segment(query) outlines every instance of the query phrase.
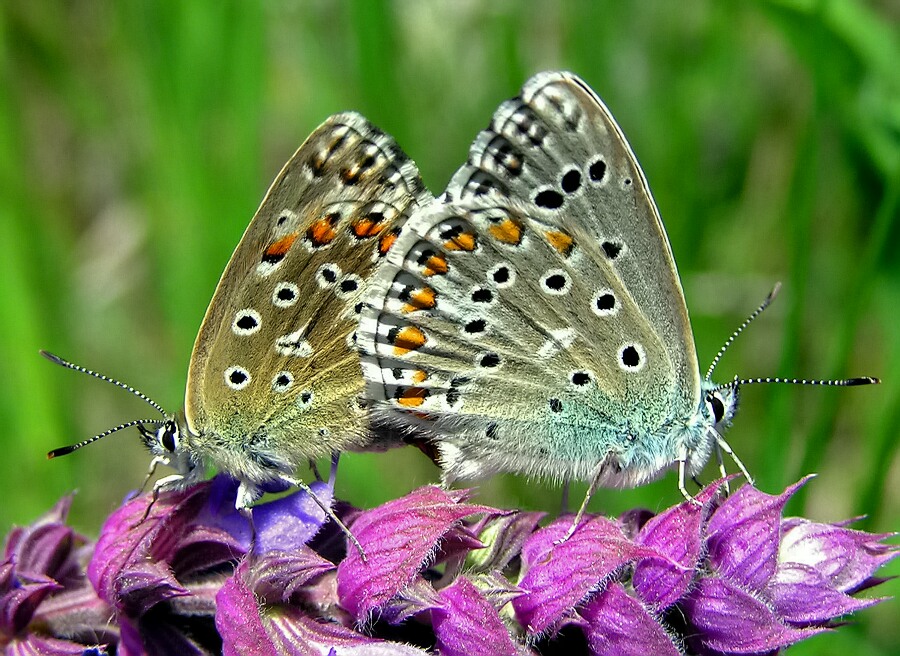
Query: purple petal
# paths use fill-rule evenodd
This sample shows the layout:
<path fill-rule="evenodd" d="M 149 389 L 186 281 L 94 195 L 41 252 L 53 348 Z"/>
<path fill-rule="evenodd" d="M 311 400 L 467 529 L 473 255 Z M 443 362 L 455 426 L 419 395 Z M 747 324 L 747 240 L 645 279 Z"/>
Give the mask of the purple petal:
<path fill-rule="evenodd" d="M 56 592 L 44 599 L 35 611 L 32 621 L 34 626 L 40 626 L 47 635 L 64 636 L 68 639 L 86 644 L 115 644 L 118 640 L 118 627 L 109 620 L 115 614 L 110 606 L 97 597 L 96 592 L 86 579 L 82 579 L 78 585 L 70 585 L 64 590 Z"/>
<path fill-rule="evenodd" d="M 642 558 L 636 563 L 633 578 L 633 586 L 641 600 L 657 611 L 661 611 L 669 607 L 685 594 L 694 576 L 701 553 L 703 526 L 711 511 L 710 502 L 716 497 L 719 487 L 717 483 L 707 487 L 697 495 L 696 501 L 685 501 L 647 521 L 636 537 L 635 542 L 654 549 L 661 557 Z"/>
<path fill-rule="evenodd" d="M 257 531 L 256 549 L 259 554 L 275 550 L 290 551 L 308 543 L 326 522 L 327 516 L 315 501 L 302 489 L 291 494 L 269 502 L 255 506 L 252 511 L 254 524 Z M 314 482 L 310 486 L 318 498 L 326 505 L 330 507 L 333 502 L 333 488 L 326 482 Z"/>
<path fill-rule="evenodd" d="M 22 639 L 15 639 L 5 646 L 4 654 L 8 656 L 81 656 L 92 653 L 82 644 L 40 635 L 32 634 Z M 99 650 L 93 653 L 104 654 L 107 652 Z"/>
<path fill-rule="evenodd" d="M 752 590 L 761 590 L 775 573 L 780 536 L 781 514 L 787 501 L 810 478 L 806 478 L 785 490 L 781 495 L 774 496 L 763 493 L 749 485 L 744 485 L 722 503 L 709 519 L 707 546 L 710 563 L 718 573 Z"/>
<path fill-rule="evenodd" d="M 36 609 L 49 594 L 63 588 L 56 581 L 45 576 L 30 576 L 21 578 L 18 584 L 0 596 L 0 634 L 14 635 L 24 629 L 31 620 Z"/>
<path fill-rule="evenodd" d="M 223 652 L 226 656 L 242 654 L 246 656 L 263 656 L 274 652 L 269 644 L 269 638 L 263 625 L 256 599 L 253 592 L 243 579 L 246 568 L 246 562 L 240 565 L 235 572 L 223 585 L 216 597 L 217 611 L 215 620 L 217 629 L 223 640 Z"/>
<path fill-rule="evenodd" d="M 796 518 L 784 521 L 786 527 L 779 550 L 779 562 L 786 564 L 792 563 L 806 565 L 821 574 L 831 587 L 844 592 L 856 591 L 880 567 L 900 554 L 896 546 L 881 543 L 889 534 L 873 534 L 846 528 L 836 525 L 818 523 Z"/>
<path fill-rule="evenodd" d="M 767 596 L 771 599 L 774 609 L 785 621 L 795 625 L 824 624 L 841 616 L 880 603 L 879 599 L 856 599 L 840 591 L 831 588 L 827 580 L 817 571 L 807 566 L 794 565 L 780 568 L 766 590 Z"/>
<path fill-rule="evenodd" d="M 495 608 L 467 578 L 460 576 L 449 586 L 440 591 L 442 605 L 432 610 L 432 623 L 437 639 L 437 648 L 443 656 L 470 656 L 476 654 L 487 656 L 504 656 L 515 653 L 515 646 L 504 623 Z"/>
<path fill-rule="evenodd" d="M 824 631 L 824 629 L 798 629 L 785 625 L 773 609 L 732 581 L 724 578 L 711 577 L 698 580 L 692 590 L 680 605 L 694 630 L 689 632 L 689 643 L 701 649 L 738 654 L 753 654 L 770 651 L 784 647 Z"/>
<path fill-rule="evenodd" d="M 681 653 L 665 630 L 644 606 L 635 598 L 629 595 L 620 583 L 613 581 L 581 610 L 580 614 L 587 622 L 585 633 L 591 652 L 595 656 L 677 656 Z"/>
<path fill-rule="evenodd" d="M 384 621 L 392 625 L 400 625 L 419 613 L 441 606 L 441 601 L 439 595 L 432 584 L 418 576 L 412 583 L 379 608 L 379 620 Z"/>
<path fill-rule="evenodd" d="M 362 545 L 368 560 L 363 563 L 357 550 L 349 549 L 347 556 L 339 565 L 337 574 L 338 592 L 343 605 L 359 622 L 415 580 L 421 565 L 435 552 L 439 540 L 462 518 L 475 513 L 498 512 L 491 508 L 461 503 L 465 493 L 445 491 L 434 486 L 420 488 L 401 498 L 360 514 L 350 528 Z"/>
<path fill-rule="evenodd" d="M 115 583 L 115 592 L 118 602 L 117 607 L 128 615 L 134 617 L 141 616 L 158 603 L 189 594 L 187 590 L 181 586 L 166 564 L 158 561 L 147 560 L 130 564 L 126 571 Z"/>
<path fill-rule="evenodd" d="M 292 552 L 282 551 L 270 551 L 253 559 L 247 574 L 247 583 L 257 597 L 270 602 L 287 602 L 299 589 L 325 573 L 335 570 L 336 566 L 329 561 L 322 558 L 305 545 L 301 545 Z"/>
<path fill-rule="evenodd" d="M 120 580 L 131 566 L 141 566 L 148 560 L 160 560 L 173 554 L 175 542 L 185 527 L 185 523 L 177 521 L 179 506 L 189 506 L 196 511 L 203 503 L 207 484 L 199 484 L 187 490 L 163 494 L 153 505 L 146 518 L 142 520 L 150 500 L 148 496 L 139 497 L 125 504 L 114 512 L 105 522 L 87 570 L 88 577 L 100 597 L 112 605 L 117 606 L 122 602 L 117 592 L 120 585 Z M 163 551 L 163 558 L 158 555 Z"/>
<path fill-rule="evenodd" d="M 566 517 L 558 520 L 533 534 L 521 549 L 524 573 L 519 585 L 526 593 L 512 602 L 516 615 L 529 634 L 541 634 L 553 628 L 592 591 L 598 588 L 599 584 L 621 567 L 637 558 L 655 555 L 653 550 L 635 545 L 624 537 L 618 525 L 605 517 L 592 517 L 580 524 L 574 534 L 565 541 L 557 544 L 569 531 L 573 519 Z"/>
<path fill-rule="evenodd" d="M 228 656 L 266 656 L 273 654 L 308 656 L 323 656 L 329 654 L 368 656 L 427 656 L 426 652 L 408 646 L 376 640 L 336 624 L 320 622 L 304 614 L 297 607 L 277 605 L 268 606 L 261 612 L 254 595 L 243 579 L 247 568 L 243 563 L 233 576 L 223 586 L 217 598 L 218 609 L 216 625 L 223 639 L 223 655 Z"/>

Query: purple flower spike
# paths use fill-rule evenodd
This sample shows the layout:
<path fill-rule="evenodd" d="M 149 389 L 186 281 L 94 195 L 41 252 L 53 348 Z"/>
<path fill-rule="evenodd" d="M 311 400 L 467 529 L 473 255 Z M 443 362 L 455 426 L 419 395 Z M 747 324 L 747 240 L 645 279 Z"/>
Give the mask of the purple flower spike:
<path fill-rule="evenodd" d="M 611 582 L 604 590 L 588 603 L 580 613 L 588 625 L 585 633 L 593 656 L 679 656 L 680 652 L 669 635 L 662 626 L 638 600 L 628 594 L 619 582 Z"/>
<path fill-rule="evenodd" d="M 481 594 L 476 586 L 461 575 L 454 583 L 440 591 L 442 605 L 432 610 L 432 621 L 437 640 L 437 646 L 442 656 L 469 656 L 476 654 L 487 656 L 506 656 L 516 653 L 516 648 L 506 627 L 493 604 Z"/>
<path fill-rule="evenodd" d="M 365 548 L 366 562 L 307 494 L 299 493 L 254 508 L 259 539 L 251 554 L 246 520 L 234 510 L 236 482 L 221 477 L 184 491 L 162 495 L 147 513 L 148 495 L 126 504 L 109 518 L 95 549 L 64 524 L 68 498 L 35 525 L 11 531 L 0 567 L 0 650 L 16 654 L 160 654 L 208 654 L 368 656 L 585 655 L 775 656 L 783 648 L 812 635 L 835 629 L 842 617 L 883 601 L 854 595 L 881 582 L 875 571 L 899 553 L 883 536 L 852 530 L 847 523 L 825 524 L 781 516 L 785 503 L 802 482 L 773 497 L 745 485 L 723 501 L 716 483 L 698 493 L 697 503 L 682 503 L 657 515 L 637 508 L 614 520 L 591 515 L 566 539 L 572 520 L 565 516 L 539 529 L 540 513 L 505 511 L 465 503 L 466 493 L 426 487 L 365 512 L 338 501 L 336 510 Z M 331 485 L 316 484 L 318 496 L 331 501 Z"/>
<path fill-rule="evenodd" d="M 519 585 L 526 593 L 512 602 L 517 617 L 530 635 L 539 635 L 552 629 L 583 600 L 605 580 L 622 567 L 640 557 L 656 556 L 655 551 L 637 545 L 626 538 L 617 524 L 608 518 L 591 517 L 582 522 L 568 539 L 563 541 L 573 523 L 571 517 L 564 517 L 533 534 L 521 550 L 524 573 Z"/>
<path fill-rule="evenodd" d="M 339 565 L 337 575 L 339 597 L 344 607 L 359 621 L 365 620 L 372 611 L 378 608 L 414 581 L 421 567 L 435 551 L 441 538 L 462 518 L 477 513 L 494 513 L 498 511 L 489 507 L 462 503 L 465 492 L 443 490 L 432 485 L 417 489 L 406 496 L 359 515 L 350 528 L 363 547 L 368 561 L 363 562 L 357 550 L 349 549 L 347 556 Z"/>

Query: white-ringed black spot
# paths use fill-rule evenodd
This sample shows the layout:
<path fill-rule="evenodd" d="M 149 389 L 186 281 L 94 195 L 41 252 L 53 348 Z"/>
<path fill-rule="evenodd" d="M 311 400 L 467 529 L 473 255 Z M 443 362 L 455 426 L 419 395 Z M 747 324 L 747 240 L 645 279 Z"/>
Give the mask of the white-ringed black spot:
<path fill-rule="evenodd" d="M 327 437 L 331 434 L 329 429 L 325 427 L 321 427 L 318 431 L 319 436 L 322 437 Z"/>
<path fill-rule="evenodd" d="M 546 189 L 537 193 L 534 198 L 534 204 L 541 208 L 553 210 L 558 209 L 564 204 L 564 197 L 558 191 L 551 189 Z"/>
<path fill-rule="evenodd" d="M 340 281 L 335 292 L 339 298 L 346 298 L 354 295 L 360 288 L 362 284 L 362 281 L 360 277 L 354 274 L 346 274 Z"/>
<path fill-rule="evenodd" d="M 593 298 L 591 306 L 592 311 L 599 316 L 611 316 L 617 314 L 619 310 L 619 304 L 613 292 L 609 289 L 602 289 Z"/>
<path fill-rule="evenodd" d="M 624 243 L 615 241 L 603 241 L 601 246 L 607 258 L 613 260 L 620 256 L 625 247 Z"/>
<path fill-rule="evenodd" d="M 607 171 L 607 164 L 602 158 L 598 158 L 589 165 L 588 170 L 588 175 L 591 181 L 595 183 L 600 183 L 604 181 Z"/>
<path fill-rule="evenodd" d="M 224 373 L 225 384 L 235 391 L 244 389 L 251 382 L 251 374 L 245 369 L 238 366 L 233 366 L 226 369 Z"/>
<path fill-rule="evenodd" d="M 633 372 L 638 371 L 644 367 L 646 362 L 645 352 L 642 346 L 637 343 L 623 345 L 619 350 L 618 355 L 618 361 L 620 368 L 626 371 Z"/>
<path fill-rule="evenodd" d="M 302 411 L 308 408 L 313 404 L 314 395 L 313 391 L 309 390 L 302 390 L 298 395 L 296 400 L 296 404 Z"/>
<path fill-rule="evenodd" d="M 325 288 L 333 286 L 341 276 L 341 269 L 337 264 L 331 263 L 325 263 L 320 266 L 316 272 L 315 277 L 317 283 L 320 287 Z"/>
<path fill-rule="evenodd" d="M 568 293 L 571 287 L 571 279 L 568 273 L 561 269 L 551 269 L 542 276 L 540 281 L 542 288 L 546 293 L 556 295 L 563 295 Z"/>
<path fill-rule="evenodd" d="M 627 177 L 622 180 L 624 188 L 625 187 L 627 187 L 631 186 L 632 182 L 633 182 L 631 178 Z"/>
<path fill-rule="evenodd" d="M 298 299 L 299 295 L 299 287 L 293 283 L 282 281 L 275 286 L 272 297 L 272 303 L 278 307 L 288 307 L 294 305 Z"/>
<path fill-rule="evenodd" d="M 477 366 L 484 368 L 494 368 L 500 366 L 501 359 L 497 353 L 490 352 L 478 355 L 477 362 Z"/>
<path fill-rule="evenodd" d="M 557 398 L 550 398 L 548 404 L 549 402 L 549 407 L 552 412 L 557 413 L 562 412 L 563 406 L 561 400 Z"/>
<path fill-rule="evenodd" d="M 581 370 L 577 371 L 570 372 L 569 379 L 570 383 L 578 388 L 586 388 L 594 379 L 593 374 L 588 371 Z"/>
<path fill-rule="evenodd" d="M 258 312 L 250 308 L 246 308 L 237 312 L 232 324 L 232 330 L 236 335 L 243 336 L 250 335 L 258 331 L 261 326 L 261 317 Z"/>
<path fill-rule="evenodd" d="M 359 302 L 355 304 L 354 309 L 354 313 L 357 314 L 361 314 L 361 313 L 365 306 L 365 302 Z"/>
<path fill-rule="evenodd" d="M 286 392 L 292 385 L 294 381 L 294 375 L 287 371 L 281 371 L 273 377 L 272 384 L 273 391 L 280 393 Z"/>
<path fill-rule="evenodd" d="M 296 213 L 288 209 L 283 209 L 278 216 L 276 223 L 277 226 L 282 226 L 290 220 L 296 221 L 298 217 Z"/>
<path fill-rule="evenodd" d="M 489 289 L 483 288 L 477 288 L 472 292 L 471 297 L 472 301 L 478 303 L 489 303 L 493 301 L 493 293 Z"/>
<path fill-rule="evenodd" d="M 506 288 L 510 287 L 514 284 L 516 277 L 515 269 L 507 263 L 500 263 L 491 268 L 486 275 L 488 281 L 492 283 L 498 288 Z"/>
<path fill-rule="evenodd" d="M 466 334 L 473 335 L 484 333 L 487 327 L 487 322 L 483 319 L 475 319 L 468 322 L 464 325 L 464 331 Z"/>
<path fill-rule="evenodd" d="M 568 194 L 572 194 L 576 192 L 580 189 L 582 182 L 581 172 L 577 169 L 574 168 L 567 171 L 563 176 L 561 180 L 561 187 L 564 192 Z"/>

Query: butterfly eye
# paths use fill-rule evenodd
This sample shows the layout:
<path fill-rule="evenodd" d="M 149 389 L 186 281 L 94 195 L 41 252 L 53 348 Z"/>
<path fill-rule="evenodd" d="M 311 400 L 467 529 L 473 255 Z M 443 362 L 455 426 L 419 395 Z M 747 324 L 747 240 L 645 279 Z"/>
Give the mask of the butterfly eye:
<path fill-rule="evenodd" d="M 178 435 L 178 427 L 172 420 L 164 422 L 165 423 L 158 433 L 158 440 L 162 447 L 167 451 L 173 453 L 177 450 L 179 442 Z"/>
<path fill-rule="evenodd" d="M 714 393 L 707 396 L 706 402 L 713 415 L 716 424 L 720 423 L 724 417 L 725 413 L 725 407 L 720 397 Z"/>

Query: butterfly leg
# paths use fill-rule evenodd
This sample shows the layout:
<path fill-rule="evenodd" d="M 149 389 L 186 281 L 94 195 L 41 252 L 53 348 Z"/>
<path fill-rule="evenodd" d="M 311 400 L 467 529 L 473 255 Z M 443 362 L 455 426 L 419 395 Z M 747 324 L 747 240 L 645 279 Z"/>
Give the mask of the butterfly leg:
<path fill-rule="evenodd" d="M 755 484 L 754 480 L 742 462 L 734 452 L 730 446 L 718 432 L 716 434 L 716 446 L 729 455 L 738 467 L 748 484 L 752 486 Z"/>
<path fill-rule="evenodd" d="M 558 543 L 566 542 L 574 533 L 586 512 L 587 505 L 600 486 L 601 477 L 604 469 L 605 462 L 601 461 L 594 474 L 584 499 L 567 533 Z"/>
<path fill-rule="evenodd" d="M 161 456 L 156 456 L 151 461 L 146 475 L 141 485 L 133 494 L 129 496 L 129 500 L 132 500 L 141 494 L 144 490 L 146 486 L 155 473 L 156 469 L 159 464 L 168 464 L 168 458 Z"/>
<path fill-rule="evenodd" d="M 684 498 L 688 501 L 696 505 L 702 505 L 694 496 L 689 493 L 686 487 L 686 465 L 688 458 L 688 453 L 686 449 L 683 449 L 678 461 L 678 487 Z"/>
<path fill-rule="evenodd" d="M 724 460 L 721 448 L 717 442 L 715 446 L 715 452 L 719 468 L 721 478 L 723 482 L 724 491 L 726 495 L 730 495 L 730 483 L 728 479 L 728 475 L 724 464 Z"/>

